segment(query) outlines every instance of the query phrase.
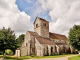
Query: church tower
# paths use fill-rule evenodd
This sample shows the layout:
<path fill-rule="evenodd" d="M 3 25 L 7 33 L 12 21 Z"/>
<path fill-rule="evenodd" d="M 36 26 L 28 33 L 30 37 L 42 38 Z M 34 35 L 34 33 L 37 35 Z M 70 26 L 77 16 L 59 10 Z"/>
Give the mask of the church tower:
<path fill-rule="evenodd" d="M 40 36 L 45 38 L 49 38 L 49 22 L 44 19 L 40 18 L 41 17 L 36 17 L 35 21 L 34 22 L 34 32 L 37 32 Z"/>

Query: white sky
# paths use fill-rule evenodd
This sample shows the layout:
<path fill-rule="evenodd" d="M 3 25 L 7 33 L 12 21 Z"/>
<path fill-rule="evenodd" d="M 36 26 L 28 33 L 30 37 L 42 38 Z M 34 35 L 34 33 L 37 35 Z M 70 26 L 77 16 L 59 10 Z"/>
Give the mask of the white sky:
<path fill-rule="evenodd" d="M 43 11 L 43 13 L 47 11 L 49 12 L 48 15 L 49 15 L 51 19 L 50 24 L 50 32 L 63 34 L 67 36 L 68 36 L 69 29 L 73 27 L 74 24 L 80 25 L 80 0 L 37 0 L 35 3 L 35 4 L 37 7 L 34 13 L 36 13 L 38 10 L 38 13 L 42 13 Z M 16 36 L 21 35 L 19 34 L 25 33 L 26 35 L 27 30 L 33 30 L 34 28 L 33 29 L 33 24 L 30 19 L 31 19 L 31 16 L 30 16 L 26 13 L 24 11 L 20 12 L 20 10 L 19 10 L 17 5 L 15 4 L 16 0 L 0 0 L 0 29 L 4 28 L 3 27 L 3 26 L 7 28 L 9 27 L 15 31 Z M 27 2 L 32 3 L 32 1 L 30 0 L 26 0 Z"/>

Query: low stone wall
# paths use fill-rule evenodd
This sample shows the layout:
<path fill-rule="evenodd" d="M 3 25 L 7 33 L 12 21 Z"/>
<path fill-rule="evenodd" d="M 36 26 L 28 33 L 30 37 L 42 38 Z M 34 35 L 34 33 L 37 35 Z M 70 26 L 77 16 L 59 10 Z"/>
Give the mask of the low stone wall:
<path fill-rule="evenodd" d="M 16 50 L 15 52 L 15 56 L 18 57 L 20 57 L 20 50 Z"/>
<path fill-rule="evenodd" d="M 21 56 L 27 56 L 28 54 L 28 52 L 27 49 L 28 51 L 27 47 L 23 47 L 22 49 L 21 47 Z"/>

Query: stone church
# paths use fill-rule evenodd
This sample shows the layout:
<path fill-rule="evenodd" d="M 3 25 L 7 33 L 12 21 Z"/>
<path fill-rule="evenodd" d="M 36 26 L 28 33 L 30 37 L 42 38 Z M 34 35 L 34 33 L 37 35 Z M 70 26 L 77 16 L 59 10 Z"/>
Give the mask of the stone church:
<path fill-rule="evenodd" d="M 49 56 L 55 53 L 58 53 L 59 56 L 59 54 L 68 53 L 75 53 L 75 50 L 72 48 L 71 47 L 68 42 L 68 40 L 66 36 L 64 35 L 53 33 L 49 32 L 49 22 L 46 20 L 42 18 L 38 17 L 36 17 L 36 18 L 33 24 L 34 24 L 34 32 L 32 31 L 27 31 L 26 35 L 25 36 L 24 42 L 22 43 L 22 47 L 16 49 L 15 54 L 17 57 L 22 56 L 32 56 L 30 55 L 42 56 L 49 55 Z"/>

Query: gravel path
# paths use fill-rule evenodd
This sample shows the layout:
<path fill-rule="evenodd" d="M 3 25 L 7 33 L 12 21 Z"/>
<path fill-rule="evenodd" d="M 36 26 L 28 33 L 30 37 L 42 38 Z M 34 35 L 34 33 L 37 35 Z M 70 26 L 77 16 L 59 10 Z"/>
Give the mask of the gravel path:
<path fill-rule="evenodd" d="M 78 54 L 77 55 L 73 55 L 65 57 L 53 58 L 46 58 L 34 59 L 25 59 L 28 60 L 68 60 L 68 58 L 73 56 L 77 56 Z"/>

